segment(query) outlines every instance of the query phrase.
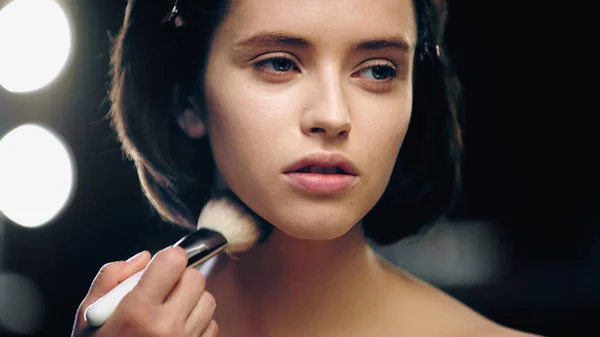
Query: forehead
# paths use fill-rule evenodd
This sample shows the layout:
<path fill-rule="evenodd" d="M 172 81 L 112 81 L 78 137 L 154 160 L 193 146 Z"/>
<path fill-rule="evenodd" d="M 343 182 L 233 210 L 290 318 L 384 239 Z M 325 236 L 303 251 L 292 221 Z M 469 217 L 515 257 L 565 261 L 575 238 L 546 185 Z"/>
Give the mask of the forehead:
<path fill-rule="evenodd" d="M 416 39 L 416 28 L 415 17 L 412 0 L 234 0 L 229 14 L 225 19 L 222 26 L 231 36 L 234 40 L 241 39 L 258 31 L 263 32 L 275 31 L 292 34 L 308 39 L 316 45 L 322 44 L 327 45 L 337 42 L 347 42 L 383 36 L 399 36 L 414 46 Z"/>

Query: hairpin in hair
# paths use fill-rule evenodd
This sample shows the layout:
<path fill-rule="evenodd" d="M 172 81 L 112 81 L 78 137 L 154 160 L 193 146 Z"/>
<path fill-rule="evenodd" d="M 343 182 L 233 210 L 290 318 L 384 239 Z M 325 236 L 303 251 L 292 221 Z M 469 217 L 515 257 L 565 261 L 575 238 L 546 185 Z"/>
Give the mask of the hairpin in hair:
<path fill-rule="evenodd" d="M 420 59 L 422 60 L 427 57 L 432 57 L 440 58 L 441 56 L 441 49 L 440 45 L 431 43 L 427 41 L 424 41 L 421 46 Z"/>
<path fill-rule="evenodd" d="M 185 24 L 182 18 L 181 11 L 180 6 L 181 8 L 180 0 L 176 0 L 169 17 L 167 21 L 173 23 L 175 27 L 176 28 L 181 26 Z"/>

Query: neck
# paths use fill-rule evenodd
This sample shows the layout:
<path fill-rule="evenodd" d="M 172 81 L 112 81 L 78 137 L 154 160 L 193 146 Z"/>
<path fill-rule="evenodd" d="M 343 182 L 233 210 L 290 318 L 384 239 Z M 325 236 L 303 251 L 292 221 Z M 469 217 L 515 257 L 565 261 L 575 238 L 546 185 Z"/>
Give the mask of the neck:
<path fill-rule="evenodd" d="M 253 327 L 246 327 L 261 336 L 280 335 L 290 336 L 289 327 L 302 327 L 303 335 L 307 335 L 306 327 L 320 332 L 345 330 L 351 328 L 353 322 L 358 324 L 357 317 L 372 324 L 376 311 L 372 311 L 373 315 L 365 315 L 365 307 L 378 308 L 386 295 L 376 290 L 386 288 L 384 282 L 389 279 L 388 274 L 366 242 L 360 226 L 356 226 L 351 231 L 334 240 L 314 241 L 297 239 L 275 229 L 267 242 L 245 254 L 238 256 L 238 260 L 228 259 L 222 269 L 209 279 L 209 288 L 211 283 L 215 285 L 212 290 L 220 305 L 227 314 L 221 319 L 242 320 Z"/>

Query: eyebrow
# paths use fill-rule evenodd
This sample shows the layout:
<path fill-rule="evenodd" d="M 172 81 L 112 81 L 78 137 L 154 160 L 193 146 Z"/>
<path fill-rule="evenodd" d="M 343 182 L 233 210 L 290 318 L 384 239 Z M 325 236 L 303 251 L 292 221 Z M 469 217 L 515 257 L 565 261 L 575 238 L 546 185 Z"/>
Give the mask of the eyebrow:
<path fill-rule="evenodd" d="M 233 48 L 237 50 L 245 49 L 260 46 L 291 46 L 307 48 L 314 45 L 300 36 L 277 32 L 259 32 L 234 43 Z M 396 49 L 405 52 L 411 51 L 413 47 L 406 39 L 400 36 L 388 36 L 390 37 L 378 38 L 373 40 L 357 41 L 351 45 L 351 50 L 356 51 L 371 51 L 388 48 Z"/>

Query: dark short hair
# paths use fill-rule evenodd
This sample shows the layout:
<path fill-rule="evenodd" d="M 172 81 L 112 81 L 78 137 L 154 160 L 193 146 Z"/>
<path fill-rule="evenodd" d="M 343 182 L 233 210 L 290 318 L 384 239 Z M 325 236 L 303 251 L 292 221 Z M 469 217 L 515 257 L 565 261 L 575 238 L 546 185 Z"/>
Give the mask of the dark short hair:
<path fill-rule="evenodd" d="M 230 0 L 193 0 L 194 5 L 180 10 L 183 20 L 191 23 L 178 28 L 165 19 L 173 6 L 173 2 L 157 1 L 129 0 L 122 28 L 114 40 L 111 58 L 111 120 L 126 153 L 134 162 L 145 194 L 153 206 L 166 221 L 193 228 L 201 209 L 215 191 L 215 166 L 208 138 L 192 139 L 186 136 L 177 123 L 176 116 L 182 112 L 181 106 L 174 104 L 173 93 L 176 86 L 182 88 L 182 98 L 203 84 L 196 81 L 202 74 L 214 32 L 225 16 L 230 6 Z M 443 51 L 443 38 L 447 11 L 444 0 L 414 0 L 418 40 L 414 63 L 413 110 L 409 126 L 389 183 L 380 200 L 363 220 L 364 231 L 367 237 L 381 245 L 391 244 L 428 226 L 451 209 L 460 187 L 460 158 L 462 147 L 457 110 L 459 83 Z"/>

